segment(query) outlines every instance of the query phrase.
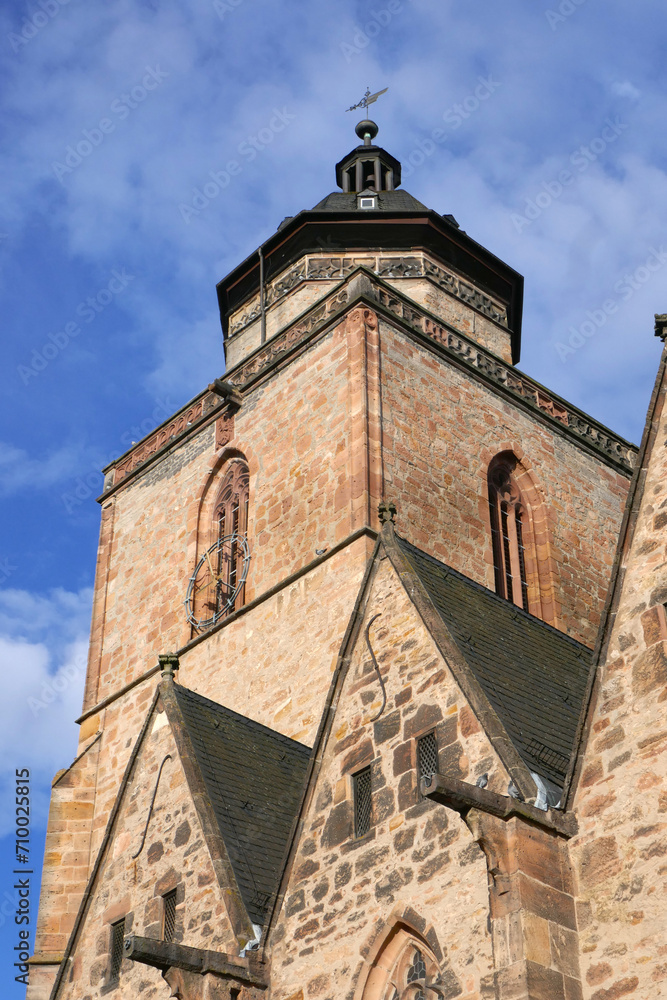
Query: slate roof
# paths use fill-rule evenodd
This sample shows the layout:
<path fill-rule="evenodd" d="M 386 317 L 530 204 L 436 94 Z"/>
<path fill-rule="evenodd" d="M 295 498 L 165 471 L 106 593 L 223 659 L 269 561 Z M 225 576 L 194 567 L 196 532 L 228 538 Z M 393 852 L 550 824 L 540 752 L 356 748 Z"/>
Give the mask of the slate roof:
<path fill-rule="evenodd" d="M 396 536 L 398 544 L 424 586 L 433 604 L 528 768 L 562 789 L 569 764 L 586 687 L 592 650 L 507 601 Z"/>
<path fill-rule="evenodd" d="M 377 193 L 378 203 L 377 211 L 385 211 L 393 213 L 404 211 L 428 211 L 427 207 L 403 189 L 389 191 L 382 191 Z M 312 211 L 338 212 L 342 211 L 361 212 L 369 214 L 368 210 L 360 210 L 357 206 L 357 194 L 337 191 L 331 193 L 314 206 Z"/>
<path fill-rule="evenodd" d="M 174 683 L 174 692 L 180 707 L 245 906 L 253 923 L 263 926 L 272 894 L 277 890 L 292 825 L 300 802 L 310 752 L 309 748 L 181 686 Z"/>

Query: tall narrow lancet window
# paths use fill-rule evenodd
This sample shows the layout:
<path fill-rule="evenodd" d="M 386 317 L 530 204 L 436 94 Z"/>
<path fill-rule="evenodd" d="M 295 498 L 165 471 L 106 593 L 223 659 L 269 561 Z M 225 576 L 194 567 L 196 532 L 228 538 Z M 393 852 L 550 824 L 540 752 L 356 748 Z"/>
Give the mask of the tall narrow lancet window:
<path fill-rule="evenodd" d="M 218 495 L 214 517 L 216 538 L 218 545 L 216 574 L 222 585 L 218 589 L 217 604 L 227 603 L 227 613 L 243 605 L 245 580 L 244 566 L 246 561 L 249 495 L 249 473 L 247 465 L 242 460 L 234 460 L 229 466 Z"/>
<path fill-rule="evenodd" d="M 244 460 L 235 458 L 227 466 L 214 503 L 209 510 L 207 525 L 201 537 L 203 548 L 188 587 L 185 603 L 188 620 L 195 629 L 201 632 L 213 627 L 222 619 L 242 607 L 245 602 L 245 582 L 250 560 L 248 540 L 249 482 L 249 470 Z"/>
<path fill-rule="evenodd" d="M 496 592 L 502 597 L 528 611 L 529 606 L 524 537 L 526 529 L 527 513 L 514 474 L 518 459 L 510 453 L 504 453 L 495 457 L 490 464 L 488 472 L 488 490 Z"/>

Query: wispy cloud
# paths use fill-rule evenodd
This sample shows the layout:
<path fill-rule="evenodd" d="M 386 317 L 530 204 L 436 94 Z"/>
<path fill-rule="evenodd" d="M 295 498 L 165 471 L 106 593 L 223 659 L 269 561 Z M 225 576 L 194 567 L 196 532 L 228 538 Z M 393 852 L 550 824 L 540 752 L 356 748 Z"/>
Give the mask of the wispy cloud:
<path fill-rule="evenodd" d="M 80 712 L 85 671 L 92 592 L 87 587 L 77 593 L 58 589 L 42 595 L 14 589 L 0 590 L 0 667 L 3 677 L 3 703 L 12 707 L 10 712 L 3 712 L 0 730 L 0 794 L 2 801 L 10 802 L 15 768 L 29 767 L 32 772 L 35 797 L 32 802 L 36 827 L 45 822 L 50 779 L 58 768 L 69 765 L 76 750 L 78 728 L 72 723 Z M 11 813 L 6 809 L 0 817 L 0 837 L 11 829 Z"/>
<path fill-rule="evenodd" d="M 90 455 L 90 449 L 81 447 L 73 447 L 64 446 L 41 458 L 33 457 L 25 450 L 14 446 L 6 442 L 0 442 L 0 496 L 6 497 L 18 494 L 28 489 L 41 491 L 49 489 L 57 484 L 71 479 L 74 474 L 86 465 L 86 454 Z"/>

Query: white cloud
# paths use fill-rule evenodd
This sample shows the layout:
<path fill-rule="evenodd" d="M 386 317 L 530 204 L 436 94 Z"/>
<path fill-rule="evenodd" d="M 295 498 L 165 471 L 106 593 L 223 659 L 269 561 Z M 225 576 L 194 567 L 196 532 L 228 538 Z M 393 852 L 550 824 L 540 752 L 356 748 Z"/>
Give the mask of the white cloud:
<path fill-rule="evenodd" d="M 40 459 L 33 457 L 25 450 L 4 442 L 0 442 L 0 495 L 9 496 L 28 489 L 44 490 L 72 478 L 76 473 L 92 464 L 93 460 L 91 449 L 72 446 L 64 446 Z"/>
<path fill-rule="evenodd" d="M 69 766 L 76 751 L 78 733 L 74 721 L 80 713 L 85 676 L 92 591 L 87 588 L 76 593 L 59 589 L 43 595 L 12 589 L 0 591 L 0 671 L 3 678 L 3 695 L 0 711 L 0 795 L 3 802 L 11 802 L 15 769 L 31 768 L 33 818 L 37 826 L 45 822 L 48 805 L 51 778 L 59 768 Z M 11 830 L 11 813 L 7 807 L 0 815 L 0 838 Z"/>
<path fill-rule="evenodd" d="M 634 100 L 638 100 L 641 96 L 641 91 L 634 86 L 631 82 L 626 80 L 622 82 L 614 82 L 612 85 L 612 92 L 619 97 L 625 97 Z"/>
<path fill-rule="evenodd" d="M 354 143 L 354 115 L 343 111 L 368 85 L 391 88 L 375 107 L 382 144 L 400 159 L 442 122 L 445 111 L 474 92 L 480 76 L 497 80 L 498 86 L 404 185 L 427 205 L 455 215 L 470 234 L 526 274 L 526 357 L 547 371 L 564 301 L 573 314 L 590 307 L 609 274 L 640 256 L 664 221 L 651 198 L 663 185 L 643 186 L 639 169 L 628 172 L 623 159 L 635 150 L 644 171 L 660 171 L 662 139 L 647 123 L 660 115 L 664 102 L 644 64 L 620 66 L 608 56 L 624 8 L 611 0 L 605 18 L 595 20 L 597 46 L 590 48 L 591 11 L 582 10 L 553 32 L 540 9 L 527 13 L 522 5 L 486 14 L 483 30 L 469 11 L 449 2 L 404 2 L 401 10 L 348 60 L 343 49 L 372 15 L 346 0 L 331 8 L 302 3 L 277 11 L 261 0 L 246 0 L 220 18 L 211 2 L 159 6 L 124 0 L 106 9 L 74 2 L 66 7 L 8 65 L 4 101 L 11 120 L 30 123 L 8 142 L 7 194 L 15 227 L 26 224 L 36 206 L 53 219 L 73 260 L 144 268 L 123 303 L 141 344 L 153 355 L 152 369 L 144 368 L 144 387 L 168 389 L 181 400 L 197 392 L 221 367 L 220 335 L 214 308 L 214 283 L 274 230 L 283 216 L 311 206 L 334 187 L 333 165 Z M 629 130 L 518 240 L 509 217 L 565 167 L 574 149 L 595 139 L 607 117 L 620 109 L 633 116 Z M 187 226 L 178 208 L 231 159 L 239 161 L 242 172 Z M 51 164 L 105 116 L 113 120 L 114 130 L 58 184 Z M 266 126 L 274 107 L 287 107 L 296 118 L 252 161 L 238 151 L 245 138 Z M 110 109 L 156 64 L 168 75 L 122 119 Z M 606 279 L 582 282 L 579 264 L 590 219 L 599 224 L 599 266 Z M 639 46 L 655 4 L 632 26 Z M 10 483 L 33 476 L 15 463 Z M 566 394 L 576 381 L 569 369 L 560 388 Z M 6 31 L 15 30 L 20 19 L 4 13 Z M 442 38 L 456 39 L 442 61 Z"/>

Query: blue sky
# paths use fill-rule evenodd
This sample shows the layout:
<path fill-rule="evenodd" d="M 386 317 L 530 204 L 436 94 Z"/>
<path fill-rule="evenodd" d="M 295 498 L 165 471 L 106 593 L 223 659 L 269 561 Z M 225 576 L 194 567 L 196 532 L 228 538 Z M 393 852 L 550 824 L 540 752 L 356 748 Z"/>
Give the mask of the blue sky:
<path fill-rule="evenodd" d="M 659 354 L 652 314 L 667 311 L 666 12 L 658 0 L 503 1 L 401 0 L 272 3 L 267 0 L 130 0 L 5 2 L 0 11 L 0 109 L 6 142 L 0 154 L 3 200 L 0 209 L 0 290 L 3 337 L 0 449 L 0 662 L 5 693 L 0 710 L 0 950 L 5 958 L 14 941 L 6 893 L 12 893 L 13 769 L 32 768 L 36 851 L 45 820 L 51 775 L 73 758 L 81 699 L 99 518 L 100 468 L 225 370 L 214 284 L 274 231 L 283 217 L 311 207 L 335 187 L 333 165 L 354 145 L 357 114 L 344 111 L 370 89 L 390 88 L 374 107 L 381 144 L 404 163 L 404 187 L 439 213 L 452 213 L 469 234 L 526 276 L 522 369 L 625 436 L 638 442 Z"/>

